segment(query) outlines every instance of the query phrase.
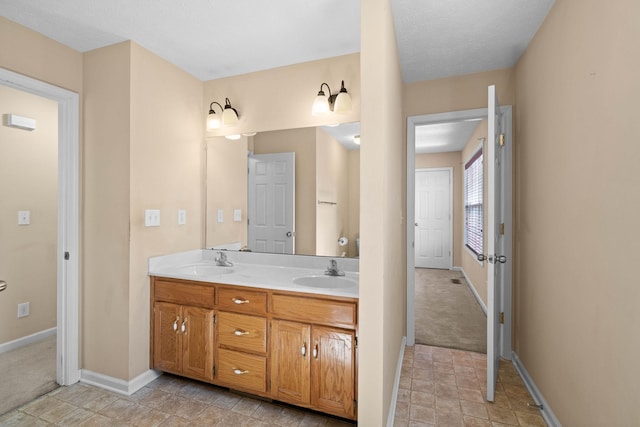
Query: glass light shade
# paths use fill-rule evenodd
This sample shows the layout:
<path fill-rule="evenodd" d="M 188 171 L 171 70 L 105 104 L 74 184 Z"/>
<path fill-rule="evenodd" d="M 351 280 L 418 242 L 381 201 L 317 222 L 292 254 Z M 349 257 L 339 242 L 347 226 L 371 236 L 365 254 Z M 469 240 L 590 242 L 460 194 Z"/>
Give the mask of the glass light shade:
<path fill-rule="evenodd" d="M 360 135 L 355 135 L 353 138 L 353 142 L 358 145 L 360 145 Z"/>
<path fill-rule="evenodd" d="M 241 136 L 240 134 L 230 134 L 232 135 L 227 135 L 224 137 L 230 140 L 238 140 L 242 137 Z"/>
<path fill-rule="evenodd" d="M 341 91 L 338 95 L 335 101 L 334 106 L 333 112 L 335 113 L 342 114 L 350 112 L 352 108 L 352 103 L 351 99 L 349 95 L 346 91 Z"/>
<path fill-rule="evenodd" d="M 230 126 L 234 125 L 238 123 L 238 117 L 236 113 L 233 108 L 228 108 L 226 106 L 222 114 L 222 124 L 225 126 Z"/>
<path fill-rule="evenodd" d="M 221 116 L 214 113 L 208 115 L 207 122 L 207 129 L 210 130 L 219 129 L 222 125 Z"/>
<path fill-rule="evenodd" d="M 315 99 L 313 103 L 312 110 L 312 115 L 317 116 L 326 114 L 330 111 L 328 98 L 324 94 L 318 94 Z"/>

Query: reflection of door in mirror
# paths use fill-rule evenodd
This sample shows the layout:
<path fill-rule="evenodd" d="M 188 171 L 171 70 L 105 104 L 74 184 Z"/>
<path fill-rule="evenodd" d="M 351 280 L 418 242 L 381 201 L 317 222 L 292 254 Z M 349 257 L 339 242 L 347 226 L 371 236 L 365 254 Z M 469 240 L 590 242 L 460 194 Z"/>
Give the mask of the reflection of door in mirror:
<path fill-rule="evenodd" d="M 255 135 L 233 141 L 220 137 L 207 139 L 206 192 L 206 247 L 237 249 L 245 246 L 254 251 L 260 251 L 255 244 L 249 242 L 248 228 L 252 223 L 248 216 L 253 198 L 249 196 L 248 160 L 255 155 L 282 153 L 295 153 L 294 184 L 294 224 L 291 231 L 295 241 L 293 254 L 358 257 L 357 243 L 359 235 L 359 147 L 353 143 L 353 136 L 359 135 L 359 123 L 351 123 L 333 127 L 314 127 L 260 132 Z M 275 202 L 271 196 L 262 201 L 267 205 Z M 338 240 L 344 236 L 349 243 L 340 245 Z M 270 248 L 269 252 L 283 250 Z M 235 212 L 241 214 L 238 221 Z"/>
<path fill-rule="evenodd" d="M 253 155 L 249 156 L 248 213 L 248 248 L 253 251 L 286 254 L 295 254 L 295 226 L 294 217 L 295 195 L 295 152 L 284 153 Z"/>

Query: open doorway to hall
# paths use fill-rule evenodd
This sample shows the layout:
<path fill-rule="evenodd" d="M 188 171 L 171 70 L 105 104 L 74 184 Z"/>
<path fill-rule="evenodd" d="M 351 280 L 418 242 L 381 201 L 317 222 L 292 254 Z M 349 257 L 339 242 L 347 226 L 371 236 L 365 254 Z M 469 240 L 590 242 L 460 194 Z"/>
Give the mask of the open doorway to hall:
<path fill-rule="evenodd" d="M 414 284 L 413 293 L 415 314 L 414 319 L 415 343 L 485 353 L 487 349 L 487 320 L 482 301 L 476 288 L 486 285 L 484 270 L 478 266 L 473 254 L 465 247 L 467 236 L 467 177 L 474 168 L 480 173 L 479 192 L 480 203 L 472 206 L 470 212 L 481 212 L 475 220 L 482 222 L 482 165 L 478 168 L 477 158 L 487 137 L 487 118 L 480 113 L 477 117 L 424 124 L 415 127 L 414 162 L 415 176 L 413 193 L 415 197 L 415 211 Z"/>

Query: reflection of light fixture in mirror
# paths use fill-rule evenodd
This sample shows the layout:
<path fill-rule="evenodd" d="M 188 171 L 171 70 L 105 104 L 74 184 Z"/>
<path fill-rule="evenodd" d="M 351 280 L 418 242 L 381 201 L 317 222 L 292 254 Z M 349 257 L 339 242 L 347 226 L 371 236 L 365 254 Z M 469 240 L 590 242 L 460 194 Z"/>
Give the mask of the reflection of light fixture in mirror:
<path fill-rule="evenodd" d="M 319 91 L 313 103 L 312 110 L 312 114 L 316 116 L 326 114 L 332 111 L 338 114 L 342 114 L 350 112 L 352 108 L 352 104 L 351 99 L 344 85 L 344 80 L 342 80 L 340 92 L 336 94 L 332 94 L 329 85 L 323 82 Z M 328 98 L 323 90 L 323 86 L 326 86 L 329 93 Z"/>
<path fill-rule="evenodd" d="M 230 134 L 232 135 L 227 135 L 224 137 L 230 140 L 238 140 L 242 137 L 241 136 L 240 134 Z"/>
<path fill-rule="evenodd" d="M 242 136 L 250 137 L 253 136 L 254 136 L 258 133 L 256 132 L 250 132 L 246 133 L 242 133 Z"/>
<path fill-rule="evenodd" d="M 229 98 L 225 98 L 225 104 L 224 109 L 221 104 L 215 101 L 211 102 L 210 106 L 209 113 L 207 120 L 207 129 L 210 130 L 218 129 L 224 126 L 232 126 L 238 123 L 238 113 L 236 109 L 232 107 Z M 222 112 L 221 116 L 217 116 L 213 108 L 214 103 L 221 108 Z"/>
<path fill-rule="evenodd" d="M 353 138 L 353 142 L 358 145 L 360 145 L 360 135 L 355 135 Z"/>

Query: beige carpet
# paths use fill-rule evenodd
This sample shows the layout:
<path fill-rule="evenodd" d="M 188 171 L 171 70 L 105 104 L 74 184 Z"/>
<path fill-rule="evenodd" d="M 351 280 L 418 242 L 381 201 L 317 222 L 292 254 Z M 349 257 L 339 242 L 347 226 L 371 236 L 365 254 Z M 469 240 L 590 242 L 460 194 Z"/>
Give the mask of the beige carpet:
<path fill-rule="evenodd" d="M 458 271 L 416 268 L 415 281 L 415 319 L 416 343 L 434 346 L 486 353 L 486 317 L 467 284 L 462 273 Z M 459 282 L 454 284 L 452 278 Z"/>
<path fill-rule="evenodd" d="M 43 340 L 11 351 L 0 354 L 0 415 L 31 401 L 38 397 L 43 395 L 58 387 L 56 380 L 56 336 L 54 335 Z"/>

